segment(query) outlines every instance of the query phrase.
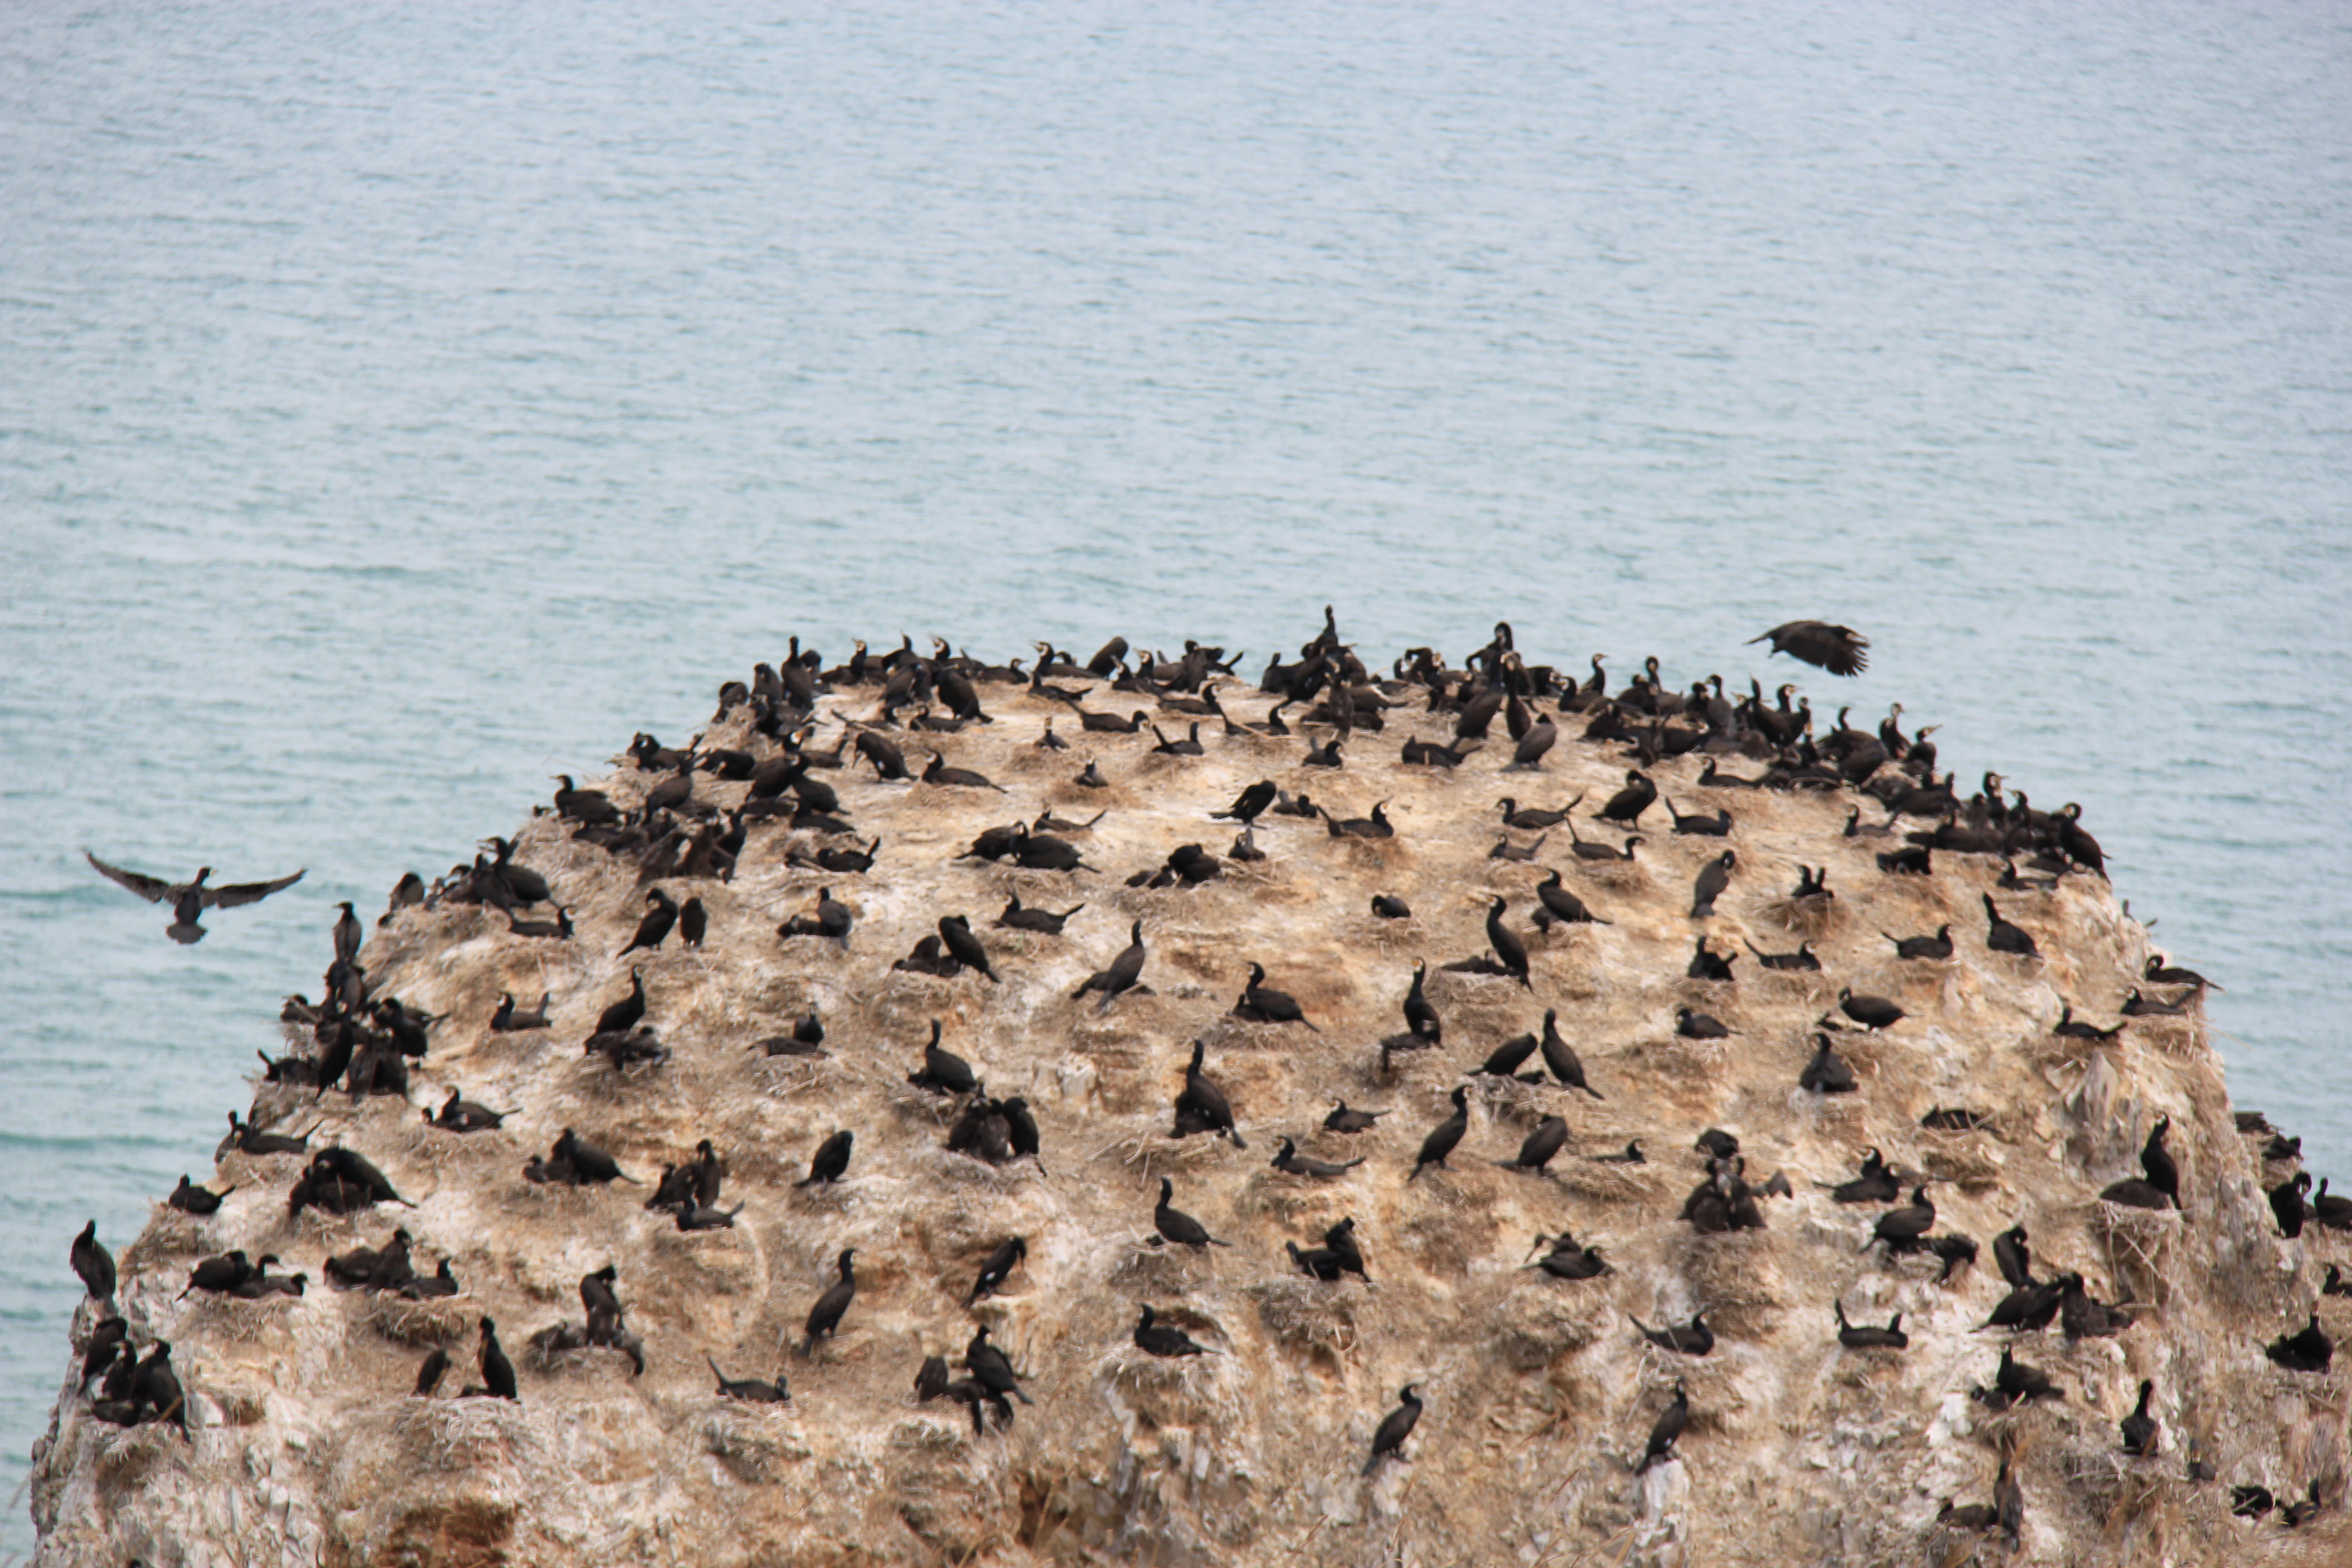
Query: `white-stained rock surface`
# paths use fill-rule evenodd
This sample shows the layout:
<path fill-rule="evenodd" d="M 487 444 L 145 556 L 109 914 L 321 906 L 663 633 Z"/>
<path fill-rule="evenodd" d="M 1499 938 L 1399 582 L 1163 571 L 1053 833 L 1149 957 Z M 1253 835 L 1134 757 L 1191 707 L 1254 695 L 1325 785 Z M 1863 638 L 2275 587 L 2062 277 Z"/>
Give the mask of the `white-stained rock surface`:
<path fill-rule="evenodd" d="M 1739 869 L 1711 920 L 1688 919 L 1693 879 L 1725 842 L 1675 835 L 1660 804 L 1633 866 L 1581 862 L 1555 826 L 1531 864 L 1494 858 L 1500 796 L 1551 807 L 1582 795 L 1575 831 L 1613 844 L 1623 836 L 1590 817 L 1628 766 L 1570 716 L 1540 771 L 1513 773 L 1505 730 L 1454 770 L 1400 765 L 1401 743 L 1453 733 L 1419 699 L 1346 742 L 1341 769 L 1302 767 L 1305 740 L 1201 731 L 1205 757 L 1155 755 L 1153 737 L 1084 733 L 1067 707 L 983 683 L 990 723 L 940 736 L 888 731 L 919 771 L 929 742 L 1004 793 L 822 773 L 877 860 L 864 875 L 796 868 L 787 854 L 849 841 L 756 822 L 731 879 L 664 879 L 709 910 L 707 942 L 619 957 L 644 908 L 638 868 L 534 815 L 517 842 L 578 922 L 572 942 L 519 939 L 494 910 L 451 903 L 398 912 L 362 953 L 372 987 L 443 1017 L 404 1101 L 263 1086 L 257 1118 L 362 1151 L 416 1206 L 287 1218 L 299 1157 L 226 1157 L 215 1183 L 237 1189 L 212 1219 L 164 1210 L 121 1256 L 120 1303 L 138 1342 L 172 1342 L 193 1432 L 104 1425 L 68 1385 L 37 1460 L 40 1564 L 744 1564 L 895 1563 L 1874 1564 L 2347 1563 L 2343 1379 L 2278 1371 L 2263 1346 L 2315 1310 L 2332 1334 L 2352 1326 L 2352 1301 L 2317 1294 L 2337 1236 L 2278 1239 L 2263 1192 L 2288 1173 L 2237 1131 L 2204 1016 L 2134 1020 L 2111 1046 L 2053 1037 L 2063 1002 L 2104 1026 L 2141 973 L 2148 939 L 2095 876 L 1998 900 L 2040 944 L 2039 962 L 1989 952 L 1980 902 L 2000 863 L 1939 852 L 1929 878 L 1883 875 L 1877 840 L 1841 836 L 1853 796 L 1700 788 L 1695 755 L 1650 770 L 1682 810 L 1729 809 Z M 2079 1270 L 2098 1300 L 2143 1305 L 2118 1338 L 2019 1337 L 2065 1396 L 1997 1415 L 1974 1399 L 2009 1335 L 1975 1331 L 2005 1293 L 1989 1244 L 2021 1222 L 2041 1274 Z M 521 1170 L 571 1126 L 648 1184 L 707 1137 L 723 1158 L 734 1229 L 683 1235 L 633 1186 L 533 1186 Z M 1042 1128 L 1042 1158 L 993 1166 L 943 1147 L 956 1108 L 908 1086 L 933 1018 L 996 1096 L 1024 1096 Z M 1864 1247 L 1883 1206 L 1830 1201 L 1870 1145 L 1930 1178 L 1937 1226 L 1984 1244 L 1972 1268 Z M 1552 1006 L 1600 1096 L 1471 1076 L 1469 1131 L 1447 1163 L 1407 1179 L 1454 1085 Z M 1706 1237 L 1678 1218 L 1710 1126 L 1738 1134 L 1753 1183 L 1785 1171 L 1795 1195 L 1762 1199 L 1765 1229 Z M 961 1356 L 981 1323 L 1025 1374 L 1012 1426 L 975 1436 L 962 1405 L 914 1397 L 925 1355 Z M 409 1228 L 420 1273 L 450 1257 L 465 1293 L 416 1304 L 324 1287 L 320 1261 Z M 1261 816 L 1258 863 L 1225 859 L 1235 828 L 1208 816 L 1260 777 L 1353 818 L 1385 800 L 1393 839 L 1334 838 L 1316 819 Z M 534 1357 L 530 1335 L 582 1313 L 578 1280 L 610 1261 L 647 1369 L 605 1349 Z M 1895 999 L 1910 1016 L 1884 1035 L 1837 1035 L 1860 1091 L 1824 1099 L 1797 1086 L 1839 987 Z M 1070 836 L 1092 869 L 1053 874 L 959 858 L 980 832 L 1045 811 L 1100 823 Z M 619 1073 L 581 1046 L 635 962 L 669 1061 Z M 178 1300 L 195 1259 L 237 1247 L 311 1275 L 301 1300 Z M 2186 1212 L 2152 1214 L 2101 1202 L 2166 1115 Z M 892 971 L 942 915 L 963 913 L 1003 980 Z M 1195 1038 L 1248 1143 L 1170 1132 Z M 1940 1503 L 1989 1503 L 2007 1448 L 2024 1500 L 2020 1543 L 1938 1527 Z M 1285 1254 L 1352 1215 L 1370 1281 L 1306 1279 Z M 1528 947 L 1533 985 L 1439 967 L 1483 952 L 1491 895 Z M 1428 959 L 1443 1045 L 1384 1057 L 1417 958 Z M 2330 1508 L 2301 1530 L 2229 1515 L 2231 1482 L 2298 1498 L 2315 1479 Z M 462 1396 L 485 1313 L 520 1369 L 520 1404 Z M 859 1289 L 835 1336 L 800 1357 L 802 1322 L 852 1247 Z M 1404 1461 L 1363 1472 L 1373 1430 L 1409 1382 L 1427 1399 Z M 1527 1268 L 1534 1237 L 1569 1229 L 1615 1272 L 1574 1283 Z M 1142 921 L 1149 994 L 1072 998 Z M 1533 885 L 1552 866 L 1608 924 L 1532 929 Z M 1229 1016 L 1255 960 L 1319 1029 Z M 1160 1179 L 1227 1247 L 1147 1246 Z M 855 913 L 848 946 L 777 933 L 824 886 Z M 501 1130 L 460 1135 L 422 1122 L 450 1088 L 513 1113 Z M 1634 1331 L 1704 1309 L 1719 1339 L 1705 1359 L 1657 1351 Z M 1500 1168 L 1543 1115 L 1564 1115 L 1573 1138 L 1546 1175 Z M 1204 886 L 1125 887 L 1189 841 L 1225 861 Z M 1143 1302 L 1213 1353 L 1162 1363 L 1129 1342 Z M 814 1008 L 825 1022 L 824 1059 L 765 1057 L 754 1045 Z M 1633 1469 L 1678 1379 L 1691 1416 L 1671 1463 Z M 1902 1314 L 1908 1351 L 1841 1349 L 1832 1302 L 1859 1324 Z M 2126 1458 L 2116 1426 L 2151 1377 L 2161 1453 Z M 554 995 L 550 1030 L 490 1033 L 499 993 Z M 1016 1234 L 1029 1252 L 1000 1294 L 962 1308 L 982 1258 Z M 718 1398 L 706 1353 L 735 1377 L 788 1377 L 789 1405 Z M 819 1142 L 846 1127 L 856 1143 L 840 1184 L 796 1188 Z M 1076 915 L 1060 936 L 992 928 L 1012 895 Z M 817 748 L 877 706 L 870 686 L 825 695 Z M 1950 962 L 1898 962 L 1887 940 L 1950 921 Z M 1730 984 L 1684 978 L 1698 934 L 1739 953 Z M 1269 1167 L 1284 1135 L 1311 1157 L 1364 1163 L 1328 1181 Z M 1360 1137 L 1321 1131 L 1337 1099 L 1388 1114 Z M 738 707 L 704 742 L 773 753 Z M 1823 971 L 1773 973 L 1754 959 L 1806 939 Z M 624 766 L 596 785 L 630 806 L 662 776 Z M 1791 903 L 1801 865 L 1828 868 L 1826 910 Z M 409 1393 L 435 1345 L 455 1363 L 438 1397 Z M 1684 1004 L 1722 1019 L 1727 1040 L 1678 1038 Z M 1986 1131 L 1923 1130 L 1936 1107 L 1981 1111 Z M 1078 679 L 1104 712 L 1154 704 Z M 747 786 L 699 774 L 698 796 L 732 806 Z M 1225 706 L 1255 721 L 1270 703 L 1233 681 Z M 1407 900 L 1412 920 L 1374 919 L 1375 893 Z M 1596 1163 L 1636 1138 L 1647 1164 Z M 1068 751 L 1034 745 L 1048 714 Z"/>

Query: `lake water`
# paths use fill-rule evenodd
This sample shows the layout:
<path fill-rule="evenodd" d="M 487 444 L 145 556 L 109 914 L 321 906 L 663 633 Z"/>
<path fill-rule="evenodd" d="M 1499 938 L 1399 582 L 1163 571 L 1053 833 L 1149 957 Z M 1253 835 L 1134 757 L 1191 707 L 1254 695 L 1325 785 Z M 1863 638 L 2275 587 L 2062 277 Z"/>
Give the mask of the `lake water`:
<path fill-rule="evenodd" d="M 980 653 L 1200 637 L 1263 656 L 1310 636 L 1328 600 L 1368 650 L 1476 647 L 1498 616 L 1548 658 L 1662 656 L 1670 676 L 1795 677 L 1743 639 L 1798 615 L 1849 621 L 1875 640 L 1864 679 L 1807 683 L 1817 710 L 1903 702 L 1966 779 L 1996 767 L 2043 805 L 2082 800 L 2133 906 L 2184 959 L 2216 975 L 2233 1095 L 2303 1133 L 2315 1170 L 2352 1176 L 2352 904 L 2343 833 L 2352 763 L 2351 34 L 2333 7 L 2281 5 L 1117 6 L 168 7 L 27 2 L 0 21 L 0 1493 L 16 1488 L 58 1384 L 76 1289 L 64 1252 L 85 1217 L 120 1247 L 183 1170 L 200 1178 L 284 992 L 317 989 L 335 899 L 373 913 L 401 871 L 443 868 L 645 727 L 680 740 L 793 628 L 841 654 L 852 635 L 942 634 Z M 309 878 L 190 950 L 79 861 L 81 846 L 137 868 Z M 30 1544 L 20 1499 L 0 1555 Z"/>

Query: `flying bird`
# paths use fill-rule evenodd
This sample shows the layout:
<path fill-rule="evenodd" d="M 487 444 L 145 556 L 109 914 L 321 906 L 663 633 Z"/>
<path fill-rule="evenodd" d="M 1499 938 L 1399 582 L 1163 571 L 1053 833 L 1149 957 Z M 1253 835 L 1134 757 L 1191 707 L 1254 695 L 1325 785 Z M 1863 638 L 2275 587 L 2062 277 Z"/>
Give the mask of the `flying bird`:
<path fill-rule="evenodd" d="M 1853 677 L 1866 668 L 1868 639 L 1846 626 L 1811 620 L 1788 622 L 1749 640 L 1751 644 L 1769 640 L 1775 654 L 1785 653 L 1839 676 Z"/>
<path fill-rule="evenodd" d="M 210 887 L 205 885 L 213 868 L 202 866 L 191 881 L 175 885 L 154 877 L 112 866 L 85 849 L 86 859 L 100 873 L 151 902 L 169 902 L 173 908 L 173 921 L 165 930 L 175 941 L 187 945 L 201 941 L 206 931 L 198 922 L 204 910 L 234 908 L 257 901 L 300 880 L 306 868 L 272 881 Z"/>

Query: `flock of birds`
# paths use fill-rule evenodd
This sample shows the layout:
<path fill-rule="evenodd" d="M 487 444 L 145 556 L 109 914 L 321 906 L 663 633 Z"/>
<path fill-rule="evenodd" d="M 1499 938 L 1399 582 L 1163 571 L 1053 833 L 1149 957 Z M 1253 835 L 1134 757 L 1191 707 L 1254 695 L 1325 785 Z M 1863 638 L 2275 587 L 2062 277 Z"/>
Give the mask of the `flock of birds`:
<path fill-rule="evenodd" d="M 2105 866 L 2075 806 L 2039 811 L 1992 773 L 1968 797 L 1937 767 L 1931 727 L 1906 734 L 1899 706 L 1872 731 L 1838 722 L 1823 735 L 1793 686 L 1734 699 L 1718 677 L 1677 692 L 1661 682 L 1656 660 L 1612 692 L 1597 655 L 1588 679 L 1524 661 L 1507 623 L 1457 670 L 1421 647 L 1376 674 L 1341 639 L 1328 608 L 1322 631 L 1258 683 L 1274 705 L 1254 722 L 1221 705 L 1236 661 L 1189 641 L 1180 658 L 1138 657 L 1118 638 L 1082 664 L 1045 645 L 1029 670 L 903 646 L 829 668 L 794 639 L 786 659 L 721 689 L 719 718 L 748 717 L 744 748 L 670 748 L 640 734 L 629 754 L 651 784 L 633 807 L 562 775 L 551 806 L 572 840 L 635 864 L 641 883 L 730 878 L 758 826 L 788 826 L 793 862 L 836 878 L 860 877 L 887 852 L 878 837 L 863 843 L 830 773 L 994 791 L 993 780 L 948 764 L 938 738 L 982 722 L 988 688 L 1011 686 L 1061 705 L 1080 733 L 1154 738 L 1153 752 L 1201 755 L 1204 722 L 1265 738 L 1300 734 L 1310 766 L 1340 770 L 1403 708 L 1446 716 L 1449 739 L 1404 741 L 1399 765 L 1452 771 L 1504 724 L 1515 771 L 1537 774 L 1565 728 L 1628 750 L 1624 785 L 1581 820 L 1623 835 L 1614 843 L 1582 836 L 1576 800 L 1551 810 L 1502 799 L 1496 858 L 1532 859 L 1511 833 L 1566 831 L 1579 862 L 1631 861 L 1661 805 L 1674 835 L 1730 839 L 1732 811 L 1684 812 L 1647 772 L 1664 758 L 1699 753 L 1712 789 L 1857 794 L 1885 808 L 1879 824 L 1850 807 L 1846 837 L 1885 842 L 1876 859 L 1885 877 L 1932 876 L 1937 852 L 1998 858 L 2001 888 L 2023 894 Z M 440 1019 L 381 992 L 359 961 L 366 931 L 351 903 L 341 904 L 321 1002 L 289 997 L 283 1016 L 308 1046 L 264 1066 L 270 1082 L 405 1100 Z M 100 1421 L 188 1426 L 188 1403 L 163 1338 L 141 1347 L 115 1306 L 116 1268 L 91 1222 L 69 1251 L 92 1303 L 78 1386 Z M 434 884 L 404 877 L 381 924 L 409 910 L 486 905 L 525 941 L 572 941 L 574 928 L 555 886 L 499 837 Z M 1024 1099 L 993 1097 L 935 1021 L 908 1084 L 950 1105 L 950 1149 L 993 1164 L 1044 1160 L 1039 1124 Z M 1983 1327 L 2021 1335 L 2058 1325 L 2069 1340 L 2124 1333 L 2142 1309 L 2095 1300 L 2079 1272 L 2039 1275 L 2021 1224 L 1991 1240 L 2008 1291 Z M 254 1126 L 233 1111 L 219 1152 L 301 1160 L 287 1206 L 346 1215 L 407 1202 L 359 1150 Z M 1976 1240 L 1938 1226 L 1930 1181 L 1891 1165 L 1872 1147 L 1832 1200 L 1880 1208 L 1867 1247 L 1935 1258 L 1946 1280 L 1978 1259 Z M 975 1434 L 1012 1423 L 1024 1376 L 981 1325 L 959 1361 L 928 1355 L 913 1381 L 918 1398 L 966 1405 Z M 1706 1165 L 1680 1215 L 1700 1234 L 1761 1228 L 1764 1204 L 1792 1192 L 1785 1173 L 1751 1184 L 1738 1138 L 1710 1128 L 1695 1143 Z M 1344 838 L 1396 836 L 1381 807 L 1349 818 L 1263 779 L 1213 816 L 1239 827 L 1225 861 L 1264 859 L 1257 831 L 1286 816 Z M 326 1257 L 320 1271 L 331 1287 L 425 1300 L 464 1294 L 447 1258 L 422 1272 L 404 1226 L 381 1245 Z M 1034 870 L 1097 875 L 1076 841 L 1093 825 L 1048 811 L 982 834 L 961 858 Z M 1857 1091 L 1839 1037 L 1899 1028 L 1902 1006 L 1845 986 L 1819 1023 L 1799 1088 L 1824 1097 Z M 709 1140 L 654 1181 L 645 1204 L 687 1231 L 732 1227 L 742 1205 L 721 1205 L 726 1163 Z M 1555 1086 L 1601 1099 L 1553 1009 L 1466 1074 Z M 531 1336 L 541 1356 L 599 1346 L 646 1363 L 610 1265 L 580 1279 L 583 1314 Z M 202 910 L 254 902 L 301 878 L 213 888 L 208 868 L 179 885 L 90 858 L 93 868 L 143 898 L 173 905 L 174 941 L 198 941 Z M 2190 1012 L 2209 982 L 2157 956 L 2107 1027 L 2063 1014 L 2058 1036 L 2104 1043 L 2137 1017 Z M 621 1071 L 667 1059 L 638 968 L 627 994 L 605 1007 L 583 1047 Z M 242 1300 L 305 1293 L 311 1277 L 233 1250 L 198 1262 L 182 1291 Z M 966 916 L 946 916 L 895 968 L 999 981 L 999 961 Z M 1211 1134 L 1246 1148 L 1232 1103 L 1195 1040 L 1174 1107 L 1174 1135 Z M 569 1127 L 520 1173 L 530 1183 L 597 1186 L 636 1182 L 613 1155 Z M 703 901 L 655 886 L 624 955 L 706 941 Z M 1755 639 L 1838 675 L 1863 668 L 1867 642 L 1847 628 L 1808 620 Z M 2116 1205 L 2178 1211 L 2180 1176 L 2159 1117 L 2146 1134 L 2140 1175 L 2102 1193 Z M 2270 1194 L 2280 1230 L 2352 1229 L 2352 1201 L 2297 1173 Z M 1528 949 L 1503 896 L 1486 913 L 1486 951 L 1448 967 L 1532 986 Z M 1126 947 L 1072 996 L 1100 1012 L 1147 991 L 1151 952 L 1137 919 Z M 1307 1247 L 1287 1244 L 1292 1268 L 1318 1281 L 1371 1277 L 1349 1218 Z M 2024 1502 L 2005 1450 L 1990 1504 L 1944 1504 L 1939 1524 L 2018 1537 Z M 1445 1034 L 1421 962 L 1380 1058 L 1441 1047 Z M 835 1332 L 857 1300 L 856 1249 L 845 1249 L 802 1326 L 803 1357 Z M 1973 1398 L 1997 1411 L 2063 1394 L 2011 1346 Z M 777 929 L 778 942 L 850 944 L 857 921 L 829 887 Z M 520 1400 L 517 1370 L 486 1314 L 461 1395 Z M 1233 1014 L 1245 1022 L 1319 1028 L 1255 963 Z M 1528 1268 L 1570 1284 L 1612 1274 L 1601 1248 L 1561 1231 Z M 1198 885 L 1223 874 L 1218 854 L 1190 843 L 1128 879 L 1130 886 Z M 1152 1244 L 1188 1250 L 1227 1245 L 1175 1204 L 1174 1182 L 1160 1179 Z M 1423 1405 L 1412 1383 L 1377 1426 L 1363 1473 L 1404 1455 Z M 1467 1087 L 1416 1147 L 1408 1183 L 1454 1155 L 1470 1124 Z M 1605 921 L 1551 870 L 1526 915 L 1538 929 Z M 496 1131 L 506 1116 L 452 1088 L 424 1121 L 456 1136 Z M 2268 1348 L 2281 1368 L 2325 1372 L 2334 1350 L 2315 1315 Z M 1681 1381 L 1644 1441 L 1637 1472 L 1673 1459 L 1691 1410 Z M 1155 1358 L 1212 1353 L 1144 1303 L 1131 1342 Z M 1706 1357 L 1716 1343 L 1703 1310 L 1685 1322 L 1635 1328 L 1674 1357 Z M 967 1309 L 1001 1288 L 1026 1259 L 1027 1239 L 1011 1236 L 985 1259 L 963 1300 Z M 1507 1167 L 1541 1173 L 1569 1144 L 1566 1119 L 1543 1116 Z M 1696 878 L 1689 914 L 1703 922 L 1743 867 L 1729 844 Z M 1904 1351 L 1903 1321 L 1855 1324 L 1833 1303 L 1837 1341 L 1853 1351 Z M 1985 895 L 1982 945 L 1992 953 L 2036 958 L 2035 940 Z M 824 1024 L 814 1010 L 760 1045 L 770 1057 L 824 1057 Z M 814 747 L 819 696 L 874 698 L 829 752 Z M 1949 963 L 1958 940 L 1948 923 L 1935 932 L 1885 937 L 1903 963 Z M 790 1400 L 789 1378 L 731 1377 L 706 1354 L 720 1395 L 766 1404 Z M 2233 1507 L 2300 1523 L 2320 1506 L 2316 1482 L 2306 1499 L 2281 1502 L 2259 1487 L 2236 1489 Z M 856 1147 L 845 1128 L 814 1152 L 803 1187 L 843 1180 Z M 1013 896 L 995 927 L 1051 936 L 1076 911 L 1025 906 Z M 546 1029 L 551 995 L 531 1005 L 506 994 L 488 1026 L 502 1034 Z M 1285 1137 L 1271 1163 L 1307 1179 L 1335 1179 L 1363 1162 L 1316 1160 Z M 2148 1380 L 2119 1437 L 2134 1458 L 2159 1451 Z M 1701 933 L 1687 974 L 1727 982 L 1738 956 Z M 183 1178 L 166 1203 L 195 1217 L 216 1213 L 225 1195 Z M 1370 1133 L 1383 1114 L 1339 1102 L 1321 1123 L 1335 1135 Z M 1767 970 L 1819 972 L 1822 960 L 1802 942 L 1790 952 L 1748 951 Z M 1680 1007 L 1674 1032 L 1701 1041 L 1732 1032 L 1706 1012 Z M 415 1394 L 434 1396 L 451 1368 L 448 1350 L 435 1349 L 418 1370 Z M 1834 900 L 1824 869 L 1805 867 L 1790 903 Z M 1923 1125 L 1955 1131 L 1985 1124 L 1978 1111 L 1937 1107 Z M 2251 1113 L 2239 1125 L 2290 1162 L 2296 1146 Z M 709 777 L 749 785 L 725 808 L 696 793 Z M 1109 690 L 1142 703 L 1122 718 L 1087 706 Z M 1380 894 L 1373 916 L 1410 919 L 1404 900 Z M 1638 1138 L 1601 1161 L 1646 1163 Z M 1066 750 L 1049 718 L 1034 745 Z M 2352 1295 L 2333 1267 L 2324 1289 Z M 1089 761 L 1076 783 L 1104 782 Z"/>

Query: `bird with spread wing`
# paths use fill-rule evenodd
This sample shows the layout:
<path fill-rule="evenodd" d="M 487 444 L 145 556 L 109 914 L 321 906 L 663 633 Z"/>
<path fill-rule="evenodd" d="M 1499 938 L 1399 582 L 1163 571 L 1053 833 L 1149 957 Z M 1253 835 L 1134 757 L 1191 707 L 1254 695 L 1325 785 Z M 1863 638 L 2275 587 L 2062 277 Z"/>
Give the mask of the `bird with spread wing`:
<path fill-rule="evenodd" d="M 262 882 L 206 886 L 212 868 L 203 866 L 189 882 L 173 884 L 158 878 L 112 866 L 85 849 L 88 862 L 102 875 L 151 902 L 171 903 L 174 920 L 165 930 L 175 941 L 186 945 L 201 941 L 205 933 L 198 920 L 205 909 L 226 909 L 254 903 L 300 880 L 307 868 L 281 879 Z"/>

